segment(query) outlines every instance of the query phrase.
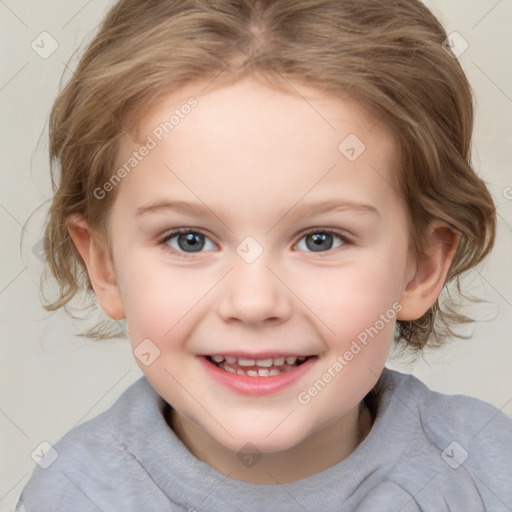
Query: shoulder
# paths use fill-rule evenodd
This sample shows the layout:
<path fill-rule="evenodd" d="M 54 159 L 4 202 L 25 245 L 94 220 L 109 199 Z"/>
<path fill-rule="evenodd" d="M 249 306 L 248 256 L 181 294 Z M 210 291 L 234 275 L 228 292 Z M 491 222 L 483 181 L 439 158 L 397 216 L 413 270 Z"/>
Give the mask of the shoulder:
<path fill-rule="evenodd" d="M 449 395 L 431 390 L 417 378 L 412 375 L 403 374 L 395 371 L 387 370 L 387 378 L 392 381 L 393 393 L 397 399 L 402 401 L 410 410 L 415 412 L 419 421 L 427 428 L 424 434 L 438 444 L 449 438 L 455 438 L 470 445 L 488 440 L 492 437 L 502 439 L 504 447 L 512 448 L 512 419 L 491 404 L 477 398 L 460 394 Z"/>
<path fill-rule="evenodd" d="M 404 482 L 409 478 L 417 479 L 428 476 L 434 480 L 427 487 L 431 489 L 442 489 L 442 494 L 457 496 L 459 500 L 471 495 L 486 507 L 495 506 L 492 510 L 508 510 L 502 504 L 512 508 L 512 420 L 499 409 L 485 401 L 465 395 L 449 395 L 431 390 L 414 376 L 386 370 L 379 384 L 387 398 L 388 408 L 392 414 L 388 415 L 388 421 L 395 423 L 391 426 L 409 437 L 401 461 L 401 468 L 396 468 L 395 473 L 402 473 Z"/>
<path fill-rule="evenodd" d="M 134 457 L 119 434 L 120 429 L 137 427 L 129 424 L 134 420 L 125 414 L 128 409 L 136 411 L 140 408 L 150 391 L 148 382 L 142 377 L 129 387 L 118 399 L 112 407 L 90 420 L 74 428 L 52 446 L 48 444 L 41 449 L 40 459 L 21 495 L 19 508 L 28 512 L 43 509 L 49 511 L 73 510 L 81 512 L 96 511 L 103 508 L 107 503 L 98 503 L 96 499 L 101 493 L 101 501 L 110 494 L 108 489 L 115 489 L 118 496 L 124 481 L 145 478 L 145 472 L 140 470 L 140 464 Z M 130 492 L 127 484 L 126 492 Z"/>

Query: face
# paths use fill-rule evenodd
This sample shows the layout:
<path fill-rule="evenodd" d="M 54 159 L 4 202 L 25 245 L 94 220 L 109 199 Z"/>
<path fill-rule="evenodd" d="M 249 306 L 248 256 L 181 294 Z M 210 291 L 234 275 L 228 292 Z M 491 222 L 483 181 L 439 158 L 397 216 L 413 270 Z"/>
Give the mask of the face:
<path fill-rule="evenodd" d="M 350 417 L 378 379 L 392 343 L 396 314 L 407 279 L 407 218 L 396 190 L 390 184 L 398 157 L 391 133 L 351 102 L 329 96 L 320 90 L 295 84 L 300 94 L 286 93 L 249 79 L 227 86 L 190 85 L 165 97 L 142 121 L 139 142 L 125 140 L 120 157 L 120 167 L 138 154 L 119 186 L 111 215 L 112 260 L 130 337 L 140 367 L 154 388 L 182 416 L 229 450 L 239 450 L 250 442 L 263 452 L 286 451 L 335 422 Z M 183 107 L 191 96 L 196 100 Z"/>

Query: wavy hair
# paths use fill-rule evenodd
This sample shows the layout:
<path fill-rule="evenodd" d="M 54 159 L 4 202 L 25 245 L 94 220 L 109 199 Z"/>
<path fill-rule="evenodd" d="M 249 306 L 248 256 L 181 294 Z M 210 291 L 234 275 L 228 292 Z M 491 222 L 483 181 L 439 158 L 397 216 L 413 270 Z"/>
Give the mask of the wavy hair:
<path fill-rule="evenodd" d="M 108 221 L 116 190 L 97 200 L 93 191 L 109 180 L 116 166 L 120 140 L 160 97 L 192 81 L 214 79 L 228 84 L 251 74 L 278 85 L 280 80 L 296 80 L 359 102 L 394 132 L 400 156 L 395 178 L 409 214 L 411 253 L 420 255 L 428 225 L 434 220 L 442 220 L 459 233 L 460 241 L 445 283 L 456 283 L 460 293 L 459 277 L 486 257 L 494 244 L 496 216 L 493 198 L 472 167 L 470 157 L 473 122 L 473 99 L 470 85 L 458 61 L 444 42 L 448 35 L 436 18 L 419 0 L 133 0 L 121 0 L 112 6 L 53 106 L 49 122 L 50 156 L 54 194 L 45 228 L 45 253 L 48 270 L 59 286 L 59 298 L 44 305 L 48 311 L 63 307 L 76 295 L 91 288 L 85 265 L 70 237 L 65 222 L 72 213 L 84 217 L 109 250 Z M 471 320 L 460 312 L 445 289 L 433 306 L 418 320 L 397 322 L 397 339 L 414 350 L 442 344 L 451 335 L 459 336 L 453 327 Z M 105 322 L 84 334 L 92 338 L 105 339 L 118 334 Z"/>

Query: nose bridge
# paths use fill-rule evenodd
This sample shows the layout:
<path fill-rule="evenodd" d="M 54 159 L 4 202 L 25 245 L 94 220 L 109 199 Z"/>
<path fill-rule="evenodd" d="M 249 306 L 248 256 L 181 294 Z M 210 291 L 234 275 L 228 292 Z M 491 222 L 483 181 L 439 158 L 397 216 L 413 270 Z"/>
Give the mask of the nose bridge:
<path fill-rule="evenodd" d="M 249 324 L 257 324 L 271 319 L 275 322 L 284 320 L 289 317 L 291 310 L 291 300 L 289 291 L 271 269 L 270 256 L 263 250 L 260 255 L 252 261 L 242 255 L 235 255 L 234 265 L 225 282 L 219 307 L 219 314 L 224 320 L 237 319 Z M 241 244 L 237 250 L 245 245 Z"/>

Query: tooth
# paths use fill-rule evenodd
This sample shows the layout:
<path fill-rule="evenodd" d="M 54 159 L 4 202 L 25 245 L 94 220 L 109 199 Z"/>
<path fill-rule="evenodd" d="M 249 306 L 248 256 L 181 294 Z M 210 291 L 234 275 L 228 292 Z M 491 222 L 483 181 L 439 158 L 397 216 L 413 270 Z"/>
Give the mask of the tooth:
<path fill-rule="evenodd" d="M 236 363 L 237 359 L 234 357 L 230 356 L 226 356 L 225 359 L 228 364 L 232 364 Z"/>
<path fill-rule="evenodd" d="M 266 377 L 270 376 L 270 371 L 266 368 L 262 368 L 258 369 L 258 375 L 261 377 Z"/>
<path fill-rule="evenodd" d="M 286 357 L 286 362 L 290 365 L 294 364 L 296 362 L 297 358 L 296 356 L 290 356 Z"/>
<path fill-rule="evenodd" d="M 278 375 L 282 372 L 276 368 L 272 368 L 269 373 L 271 377 L 272 376 Z"/>
<path fill-rule="evenodd" d="M 240 375 L 245 375 L 245 372 L 243 370 L 239 369 L 238 369 L 236 373 Z"/>
<path fill-rule="evenodd" d="M 236 369 L 235 371 L 232 367 L 231 369 L 230 367 L 225 365 L 223 368 L 224 370 L 232 373 L 236 373 Z"/>
<path fill-rule="evenodd" d="M 300 357 L 298 357 L 298 361 L 301 362 L 305 361 L 307 358 L 308 357 L 302 356 Z"/>
<path fill-rule="evenodd" d="M 245 373 L 249 376 L 256 377 L 258 377 L 258 372 L 253 370 L 249 370 Z"/>
<path fill-rule="evenodd" d="M 254 366 L 255 364 L 255 360 L 253 359 L 238 358 L 238 364 L 241 366 Z"/>
<path fill-rule="evenodd" d="M 284 364 L 285 358 L 283 357 L 275 357 L 273 361 L 274 366 L 280 366 Z"/>
<path fill-rule="evenodd" d="M 260 367 L 268 367 L 272 366 L 273 360 L 272 358 L 267 358 L 269 359 L 264 359 L 256 360 L 256 365 Z"/>
<path fill-rule="evenodd" d="M 224 356 L 218 355 L 214 355 L 212 358 L 214 361 L 219 363 L 223 361 L 224 360 Z"/>

